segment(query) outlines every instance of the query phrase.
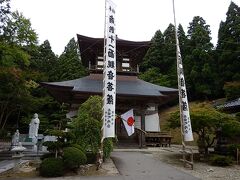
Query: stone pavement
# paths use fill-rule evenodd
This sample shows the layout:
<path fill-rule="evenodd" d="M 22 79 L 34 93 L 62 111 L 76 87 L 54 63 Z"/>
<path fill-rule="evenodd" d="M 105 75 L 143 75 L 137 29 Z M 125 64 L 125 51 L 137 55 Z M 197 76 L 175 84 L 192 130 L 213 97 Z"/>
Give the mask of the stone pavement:
<path fill-rule="evenodd" d="M 2 160 L 4 161 L 0 161 L 0 173 L 7 171 L 13 168 L 14 168 L 15 164 L 15 160 Z M 21 159 L 20 164 L 27 162 L 29 160 L 22 160 Z"/>
<path fill-rule="evenodd" d="M 199 178 L 196 178 L 190 175 L 176 169 L 158 160 L 154 159 L 151 153 L 147 152 L 113 152 L 112 154 L 112 158 L 120 174 L 123 178 L 125 180 L 179 180 L 196 180 Z"/>

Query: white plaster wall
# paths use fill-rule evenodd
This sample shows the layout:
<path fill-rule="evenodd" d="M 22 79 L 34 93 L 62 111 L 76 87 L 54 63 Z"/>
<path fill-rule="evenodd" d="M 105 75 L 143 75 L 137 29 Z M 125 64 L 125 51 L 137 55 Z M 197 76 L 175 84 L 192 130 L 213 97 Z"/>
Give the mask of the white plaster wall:
<path fill-rule="evenodd" d="M 154 113 L 156 114 L 146 115 L 145 118 L 145 131 L 149 131 L 160 132 L 160 122 L 158 113 Z"/>

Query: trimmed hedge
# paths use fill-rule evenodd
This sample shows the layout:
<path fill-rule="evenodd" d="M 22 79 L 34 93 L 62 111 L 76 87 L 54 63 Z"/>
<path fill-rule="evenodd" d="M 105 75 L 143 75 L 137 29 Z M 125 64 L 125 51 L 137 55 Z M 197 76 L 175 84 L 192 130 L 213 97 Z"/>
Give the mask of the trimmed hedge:
<path fill-rule="evenodd" d="M 74 147 L 82 151 L 83 152 L 85 152 L 84 148 L 80 145 L 78 144 L 71 144 L 71 147 Z"/>
<path fill-rule="evenodd" d="M 44 177 L 58 177 L 63 175 L 64 173 L 64 167 L 62 159 L 58 158 L 47 158 L 43 160 L 40 166 L 39 172 L 40 170 L 40 175 Z"/>
<path fill-rule="evenodd" d="M 211 164 L 217 166 L 230 166 L 232 163 L 232 158 L 228 156 L 216 155 L 212 155 L 214 156 L 210 157 L 210 159 L 209 159 Z"/>
<path fill-rule="evenodd" d="M 234 157 L 236 157 L 237 151 L 238 148 L 240 151 L 240 144 L 231 144 L 227 146 L 227 148 L 228 154 Z"/>
<path fill-rule="evenodd" d="M 74 147 L 67 147 L 63 149 L 63 157 L 64 167 L 67 169 L 72 170 L 77 168 L 81 165 L 86 163 L 87 159 L 86 155 L 80 150 Z"/>
<path fill-rule="evenodd" d="M 113 143 L 111 138 L 106 138 L 108 139 L 104 139 L 103 146 L 103 155 L 104 159 L 105 159 L 109 158 L 111 153 L 113 150 Z"/>

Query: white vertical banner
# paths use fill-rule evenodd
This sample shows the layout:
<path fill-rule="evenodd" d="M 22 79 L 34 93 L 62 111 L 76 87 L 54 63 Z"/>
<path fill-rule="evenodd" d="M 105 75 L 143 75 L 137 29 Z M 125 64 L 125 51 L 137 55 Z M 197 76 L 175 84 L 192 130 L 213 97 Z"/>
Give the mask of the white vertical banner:
<path fill-rule="evenodd" d="M 177 65 L 178 84 L 179 94 L 179 101 L 180 113 L 181 127 L 183 139 L 183 141 L 189 141 L 193 141 L 193 137 L 191 123 L 189 110 L 189 106 L 188 101 L 186 88 L 184 74 L 182 60 L 179 44 L 177 29 L 177 26 L 175 12 L 175 4 L 174 0 L 172 0 L 173 4 L 174 23 L 175 27 L 175 31 L 176 47 Z M 183 142 L 183 146 L 185 147 L 184 142 Z"/>
<path fill-rule="evenodd" d="M 191 123 L 189 110 L 189 106 L 188 101 L 186 88 L 184 74 L 182 60 L 179 44 L 178 38 L 176 38 L 177 46 L 177 60 L 178 78 L 179 96 L 180 116 L 183 116 L 180 118 L 182 121 L 181 123 L 182 127 L 182 131 L 184 139 L 184 141 L 193 141 L 193 137 Z"/>
<path fill-rule="evenodd" d="M 103 139 L 109 137 L 115 137 L 115 115 L 116 93 L 116 44 L 115 13 L 115 9 L 116 5 L 110 0 L 106 0 L 105 8 L 105 21 L 104 54 L 104 60 L 103 81 Z"/>

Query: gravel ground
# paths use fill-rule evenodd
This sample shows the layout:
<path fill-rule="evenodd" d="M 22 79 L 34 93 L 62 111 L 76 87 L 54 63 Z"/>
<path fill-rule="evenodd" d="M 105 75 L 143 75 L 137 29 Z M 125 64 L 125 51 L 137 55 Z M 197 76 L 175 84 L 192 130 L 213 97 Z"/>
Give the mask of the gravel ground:
<path fill-rule="evenodd" d="M 65 177 L 70 176 L 74 177 L 91 176 L 115 176 L 119 175 L 119 173 L 115 166 L 115 165 L 111 159 L 107 159 L 102 165 L 102 169 L 101 167 L 97 172 L 96 169 L 97 168 L 95 164 L 91 164 L 83 165 L 81 167 L 77 173 L 70 172 L 65 174 Z M 41 161 L 37 161 L 33 160 L 34 161 L 29 161 L 20 165 L 18 170 L 15 170 L 11 169 L 2 173 L 0 173 L 0 180 L 2 179 L 13 178 L 40 178 L 40 177 L 37 170 L 36 172 L 36 167 L 38 167 L 40 162 Z"/>
<path fill-rule="evenodd" d="M 175 147 L 170 147 L 172 148 L 162 148 L 161 151 L 152 152 L 153 157 L 167 163 L 176 168 L 192 175 L 201 179 L 206 180 L 239 180 L 240 178 L 240 165 L 234 165 L 227 167 L 222 167 L 212 166 L 206 163 L 196 162 L 194 162 L 194 169 L 192 170 L 189 168 L 185 168 L 184 169 L 183 164 L 179 159 L 181 158 L 181 154 L 179 152 L 179 148 Z"/>

